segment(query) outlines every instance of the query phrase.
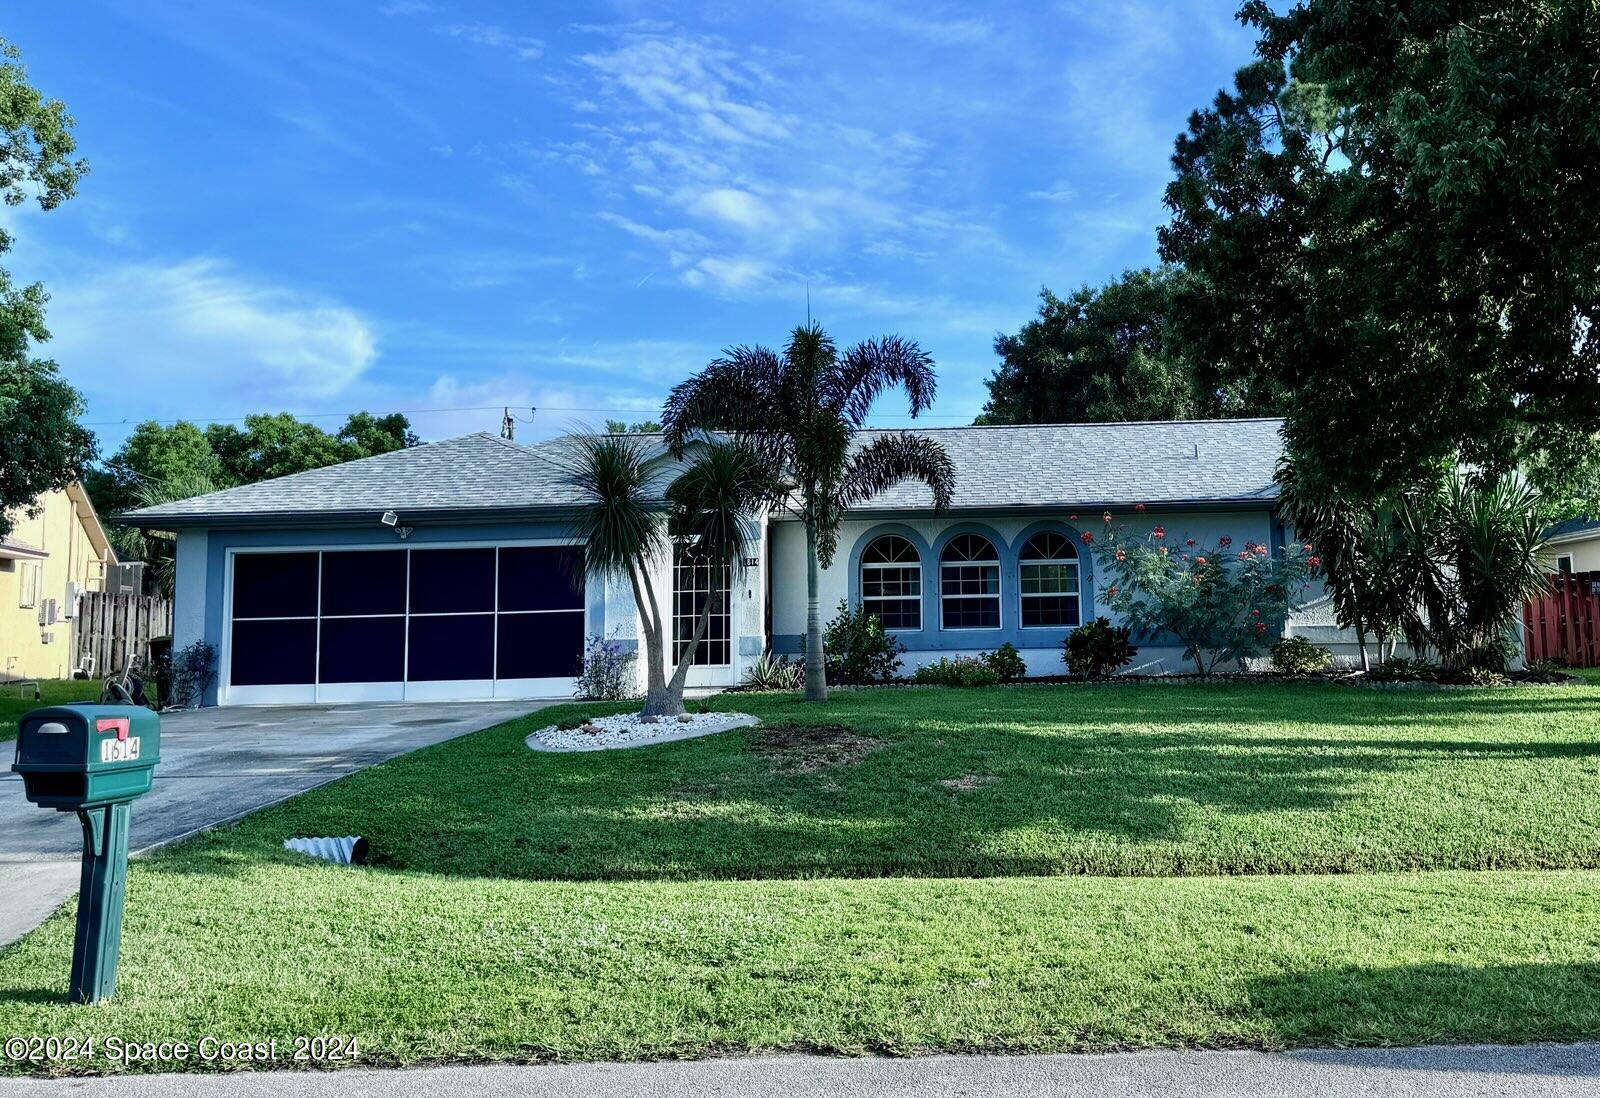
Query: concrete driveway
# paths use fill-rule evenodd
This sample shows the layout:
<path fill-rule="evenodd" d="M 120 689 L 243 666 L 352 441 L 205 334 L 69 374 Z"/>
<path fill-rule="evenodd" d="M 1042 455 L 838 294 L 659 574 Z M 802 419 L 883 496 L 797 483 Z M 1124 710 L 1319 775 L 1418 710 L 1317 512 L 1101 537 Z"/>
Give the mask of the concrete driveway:
<path fill-rule="evenodd" d="M 519 701 L 479 703 L 399 703 L 363 705 L 225 708 L 164 715 L 160 763 L 151 792 L 133 807 L 130 847 L 135 853 L 165 844 L 393 757 L 518 717 L 556 702 Z M 0 745 L 0 947 L 32 929 L 76 892 L 82 838 L 76 815 L 37 808 L 25 801 L 20 777 L 10 771 L 15 743 Z"/>

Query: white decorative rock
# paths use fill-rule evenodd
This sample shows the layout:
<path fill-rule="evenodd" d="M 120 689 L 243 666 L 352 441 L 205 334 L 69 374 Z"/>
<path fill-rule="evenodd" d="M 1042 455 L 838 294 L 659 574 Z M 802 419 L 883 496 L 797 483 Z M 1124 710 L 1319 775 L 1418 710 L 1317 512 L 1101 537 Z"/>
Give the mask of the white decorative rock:
<path fill-rule="evenodd" d="M 637 747 L 693 738 L 761 723 L 755 716 L 736 713 L 683 714 L 675 721 L 663 721 L 657 718 L 628 714 L 599 718 L 588 722 L 579 728 L 563 730 L 553 726 L 532 733 L 525 740 L 531 750 L 556 752 L 593 751 Z"/>

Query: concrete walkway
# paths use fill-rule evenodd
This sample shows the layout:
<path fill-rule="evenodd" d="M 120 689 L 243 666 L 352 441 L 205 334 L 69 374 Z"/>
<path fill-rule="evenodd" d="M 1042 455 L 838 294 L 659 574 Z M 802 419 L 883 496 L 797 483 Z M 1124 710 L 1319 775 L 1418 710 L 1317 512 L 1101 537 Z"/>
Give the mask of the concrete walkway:
<path fill-rule="evenodd" d="M 137 852 L 168 843 L 395 756 L 509 720 L 555 702 L 516 701 L 480 703 L 411 703 L 210 709 L 162 716 L 162 758 L 151 793 L 133 805 L 130 848 Z M 82 839 L 76 815 L 37 808 L 25 801 L 20 776 L 10 772 L 15 743 L 0 745 L 0 947 L 27 933 L 76 892 Z"/>
<path fill-rule="evenodd" d="M 1025 1057 L 941 1056 L 895 1060 L 791 1056 L 670 1063 L 444 1068 L 390 1071 L 279 1072 L 200 1076 L 181 1074 L 65 1081 L 0 1080 L 0 1098 L 56 1095 L 66 1091 L 89 1098 L 269 1098 L 290 1095 L 318 1098 L 462 1096 L 468 1098 L 583 1096 L 587 1098 L 755 1098 L 798 1094 L 847 1098 L 947 1098 L 992 1094 L 1038 1098 L 1121 1098 L 1140 1094 L 1169 1098 L 1228 1098 L 1330 1095 L 1377 1096 L 1600 1095 L 1600 1044 L 1517 1046 L 1465 1046 L 1353 1051 L 1324 1050 L 1269 1054 L 1246 1052 L 1163 1052 Z"/>

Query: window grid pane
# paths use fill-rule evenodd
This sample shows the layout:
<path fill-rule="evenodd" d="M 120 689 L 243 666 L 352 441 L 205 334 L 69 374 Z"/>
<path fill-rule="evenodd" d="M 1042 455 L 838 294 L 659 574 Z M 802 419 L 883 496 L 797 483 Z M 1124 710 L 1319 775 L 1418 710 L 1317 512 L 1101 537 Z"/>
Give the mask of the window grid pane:
<path fill-rule="evenodd" d="M 692 636 L 700 614 L 711 594 L 711 567 L 708 562 L 690 558 L 679 548 L 674 573 L 674 661 L 680 660 Z M 692 666 L 725 666 L 731 663 L 731 645 L 730 580 L 729 570 L 725 567 L 721 571 L 721 608 L 710 615 L 705 633 L 696 648 Z"/>

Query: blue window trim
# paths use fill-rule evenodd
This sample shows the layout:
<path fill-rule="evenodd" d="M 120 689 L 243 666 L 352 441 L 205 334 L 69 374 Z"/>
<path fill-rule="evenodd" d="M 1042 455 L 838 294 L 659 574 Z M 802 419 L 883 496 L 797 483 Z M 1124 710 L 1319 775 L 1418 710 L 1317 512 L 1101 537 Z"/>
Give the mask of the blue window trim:
<path fill-rule="evenodd" d="M 989 650 L 1008 642 L 1020 649 L 1059 649 L 1071 627 L 1020 627 L 1020 552 L 1030 537 L 1048 529 L 1062 534 L 1078 549 L 1079 571 L 1080 623 L 1096 617 L 1093 555 L 1082 545 L 1080 528 L 1060 519 L 1042 519 L 1025 526 L 1013 539 L 1004 538 L 993 526 L 982 522 L 962 521 L 941 529 L 931 544 L 921 533 L 906 524 L 894 522 L 875 524 L 862 531 L 850 546 L 848 558 L 847 594 L 852 610 L 861 606 L 860 561 L 867 545 L 880 536 L 891 533 L 904 538 L 917 550 L 922 567 L 923 627 L 917 631 L 890 630 L 911 651 Z M 940 625 L 938 570 L 940 556 L 949 540 L 963 533 L 976 533 L 991 541 L 1000 557 L 1001 595 L 1001 627 L 989 629 L 943 629 Z"/>

